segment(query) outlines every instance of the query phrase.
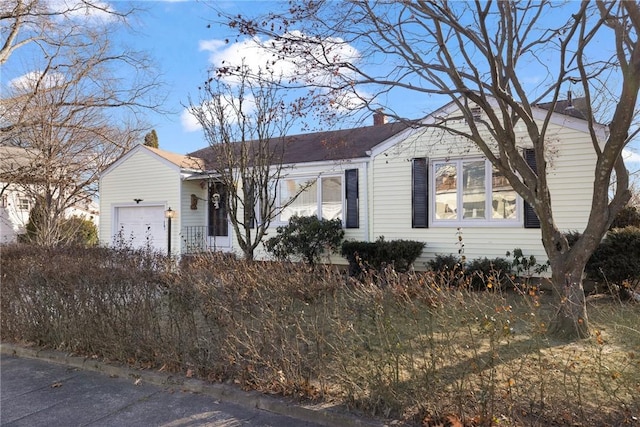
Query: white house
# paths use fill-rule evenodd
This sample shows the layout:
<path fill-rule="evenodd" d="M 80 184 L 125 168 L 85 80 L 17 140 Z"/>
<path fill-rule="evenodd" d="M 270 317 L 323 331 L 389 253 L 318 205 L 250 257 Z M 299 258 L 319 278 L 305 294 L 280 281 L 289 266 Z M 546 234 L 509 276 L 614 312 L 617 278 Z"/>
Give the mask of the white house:
<path fill-rule="evenodd" d="M 279 200 L 286 200 L 299 189 L 302 183 L 313 182 L 291 205 L 284 209 L 272 227 L 284 224 L 292 214 L 342 219 L 347 239 L 372 241 L 383 235 L 387 240 L 404 239 L 424 241 L 426 246 L 422 256 L 416 263 L 417 268 L 424 267 L 427 261 L 438 254 L 458 253 L 457 233 L 462 230 L 466 258 L 499 257 L 517 247 L 541 260 L 545 259 L 537 218 L 510 186 L 472 144 L 451 134 L 436 131 L 431 128 L 412 128 L 400 123 L 385 123 L 383 115 L 374 116 L 374 125 L 359 128 L 288 136 L 284 162 L 289 168 L 279 184 Z M 213 155 L 210 147 L 182 156 L 138 145 L 103 172 L 100 183 L 101 225 L 100 238 L 104 245 L 124 238 L 135 246 L 149 245 L 167 251 L 168 221 L 164 212 L 170 208 L 177 216 L 172 219 L 171 250 L 176 254 L 208 249 L 239 252 L 224 207 L 224 189 L 211 178 Z M 550 166 L 549 183 L 555 219 L 562 230 L 583 230 L 590 210 L 595 160 L 586 123 L 580 114 L 557 107 L 552 116 L 548 134 L 551 141 L 547 161 Z M 424 119 L 456 114 L 453 102 Z M 542 106 L 533 109 L 541 121 L 548 111 Z M 604 140 L 606 129 L 602 127 L 598 129 Z M 456 125 L 467 126 L 463 119 Z M 516 133 L 524 133 L 526 129 L 516 129 Z"/>
<path fill-rule="evenodd" d="M 37 165 L 38 159 L 32 152 L 20 147 L 0 146 L 0 244 L 15 242 L 20 234 L 25 234 L 31 211 L 35 202 L 33 198 L 34 191 L 33 180 L 37 178 L 38 170 Z M 98 226 L 99 220 L 98 203 L 92 200 L 87 200 L 69 207 L 64 212 L 66 217 L 76 216 L 91 220 Z"/>

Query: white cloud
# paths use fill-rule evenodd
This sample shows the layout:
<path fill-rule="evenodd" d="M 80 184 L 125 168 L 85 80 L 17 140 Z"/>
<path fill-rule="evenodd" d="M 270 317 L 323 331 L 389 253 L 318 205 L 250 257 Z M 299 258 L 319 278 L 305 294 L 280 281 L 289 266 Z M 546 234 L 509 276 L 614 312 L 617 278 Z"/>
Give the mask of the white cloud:
<path fill-rule="evenodd" d="M 234 43 L 216 39 L 199 41 L 199 50 L 209 52 L 209 61 L 214 68 L 235 67 L 244 64 L 253 73 L 262 72 L 262 78 L 266 78 L 265 73 L 272 73 L 274 80 L 287 82 L 299 87 L 315 87 L 320 89 L 316 91 L 314 97 L 324 97 L 327 108 L 339 111 L 353 110 L 362 107 L 370 96 L 347 84 L 355 78 L 351 71 L 340 64 L 357 62 L 361 59 L 359 51 L 341 39 L 329 38 L 321 41 L 306 38 L 301 32 L 292 32 L 283 35 L 280 39 L 269 39 L 263 40 L 257 37 L 244 39 Z M 234 76 L 225 76 L 224 78 L 230 85 L 238 82 Z M 341 87 L 349 88 L 344 90 L 334 89 Z"/>
<path fill-rule="evenodd" d="M 184 109 L 180 116 L 180 120 L 183 130 L 187 132 L 194 132 L 202 130 L 202 126 L 201 125 L 193 114 L 188 109 Z"/>
<path fill-rule="evenodd" d="M 273 72 L 275 77 L 286 79 L 296 79 L 300 82 L 321 86 L 330 86 L 333 80 L 348 78 L 349 71 L 338 64 L 345 62 L 355 62 L 359 60 L 359 52 L 354 48 L 340 39 L 331 38 L 319 42 L 311 39 L 305 44 L 306 37 L 301 32 L 292 32 L 284 35 L 280 40 L 272 39 L 262 40 L 258 37 L 248 38 L 231 44 L 221 40 L 204 40 L 199 42 L 199 50 L 210 52 L 209 61 L 215 68 L 240 66 L 243 62 L 252 72 L 264 71 Z M 319 63 L 323 65 L 323 70 L 316 66 Z M 286 40 L 296 40 L 290 45 Z M 283 53 L 286 45 L 287 54 Z M 330 69 L 334 63 L 336 68 Z"/>
<path fill-rule="evenodd" d="M 239 106 L 237 98 L 229 99 L 224 98 L 220 100 L 225 111 L 224 116 L 229 124 L 235 124 L 238 120 L 238 112 Z M 190 108 L 186 108 L 181 114 L 180 119 L 183 130 L 190 132 L 198 131 L 203 129 L 202 125 L 192 113 Z M 245 95 L 242 110 L 248 120 L 251 120 L 256 109 L 255 98 Z M 210 112 L 213 108 L 213 104 L 205 102 L 195 108 L 202 111 L 205 115 L 206 121 L 214 126 L 217 126 L 217 121 Z"/>
<path fill-rule="evenodd" d="M 212 40 L 200 40 L 199 43 L 199 51 L 205 51 L 216 52 L 227 44 L 225 41 L 221 40 L 214 39 Z"/>
<path fill-rule="evenodd" d="M 109 3 L 97 0 L 89 2 L 81 0 L 48 0 L 47 5 L 52 12 L 60 14 L 66 18 L 70 19 L 87 20 L 108 23 L 118 18 L 114 15 L 115 9 Z"/>
<path fill-rule="evenodd" d="M 42 71 L 32 71 L 9 81 L 9 86 L 20 93 L 30 92 L 34 90 L 37 84 L 39 84 L 45 88 L 51 88 L 64 82 L 66 77 L 61 73 L 50 73 L 43 76 Z"/>
<path fill-rule="evenodd" d="M 635 152 L 628 149 L 624 149 L 622 155 L 624 159 L 626 164 L 633 163 L 640 163 L 640 153 Z"/>

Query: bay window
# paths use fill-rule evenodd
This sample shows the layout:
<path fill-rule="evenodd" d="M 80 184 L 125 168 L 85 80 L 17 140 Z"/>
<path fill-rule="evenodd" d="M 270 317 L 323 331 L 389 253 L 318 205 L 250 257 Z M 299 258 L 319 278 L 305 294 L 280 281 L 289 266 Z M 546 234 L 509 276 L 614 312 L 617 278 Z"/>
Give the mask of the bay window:
<path fill-rule="evenodd" d="M 432 218 L 433 224 L 474 223 L 483 223 L 497 225 L 502 224 L 517 223 L 519 219 L 518 197 L 505 177 L 485 159 L 459 159 L 446 161 L 433 161 L 431 170 L 433 187 Z"/>

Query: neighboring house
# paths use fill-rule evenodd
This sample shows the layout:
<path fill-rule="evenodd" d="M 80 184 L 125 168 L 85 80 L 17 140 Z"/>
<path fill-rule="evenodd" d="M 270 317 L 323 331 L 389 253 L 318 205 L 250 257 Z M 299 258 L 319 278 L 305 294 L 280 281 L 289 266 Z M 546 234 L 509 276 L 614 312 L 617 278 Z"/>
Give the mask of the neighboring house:
<path fill-rule="evenodd" d="M 374 126 L 293 136 L 287 137 L 284 176 L 279 185 L 279 200 L 284 201 L 296 193 L 302 184 L 313 182 L 280 215 L 271 225 L 274 230 L 294 214 L 343 219 L 347 239 L 372 241 L 382 236 L 386 239 L 407 239 L 424 241 L 427 245 L 415 268 L 423 268 L 428 260 L 439 254 L 457 254 L 459 247 L 457 233 L 462 232 L 465 254 L 468 259 L 503 256 L 517 247 L 541 260 L 546 260 L 537 219 L 531 210 L 472 144 L 453 135 L 426 128 L 412 128 L 400 123 L 385 123 L 384 116 L 379 113 L 374 116 Z M 212 176 L 213 152 L 209 146 L 186 157 L 143 146 L 137 146 L 108 168 L 102 175 L 100 185 L 101 220 L 100 239 L 103 244 L 110 244 L 124 237 L 135 246 L 149 245 L 167 251 L 167 222 L 163 212 L 169 208 L 177 213 L 171 233 L 172 253 L 186 253 L 201 250 L 216 250 L 240 252 L 224 209 L 224 191 Z M 550 139 L 547 161 L 550 166 L 549 183 L 556 222 L 562 230 L 582 230 L 586 224 L 590 209 L 595 160 L 586 121 L 572 111 L 574 103 L 568 103 L 553 114 L 548 134 Z M 425 122 L 456 116 L 455 104 L 451 103 L 426 118 Z M 533 109 L 537 119 L 543 120 L 546 104 Z M 606 127 L 596 129 L 604 141 Z M 456 119 L 461 127 L 467 126 L 463 119 Z M 526 129 L 516 129 L 516 133 L 524 133 Z M 526 155 L 530 147 L 522 146 Z"/>
<path fill-rule="evenodd" d="M 0 244 L 16 242 L 19 235 L 26 233 L 26 226 L 29 220 L 31 210 L 34 205 L 32 184 L 35 175 L 34 170 L 34 156 L 28 150 L 18 147 L 0 146 Z M 76 216 L 91 220 L 97 226 L 99 222 L 98 204 L 94 201 L 86 201 L 65 210 L 65 215 L 69 217 Z"/>

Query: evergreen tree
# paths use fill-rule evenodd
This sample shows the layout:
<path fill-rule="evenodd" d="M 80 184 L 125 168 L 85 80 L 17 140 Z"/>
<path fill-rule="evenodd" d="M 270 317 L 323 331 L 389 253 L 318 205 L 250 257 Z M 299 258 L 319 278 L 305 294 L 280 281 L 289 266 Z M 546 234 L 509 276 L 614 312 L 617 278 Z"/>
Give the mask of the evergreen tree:
<path fill-rule="evenodd" d="M 159 146 L 158 137 L 156 132 L 155 129 L 153 129 L 145 135 L 144 140 L 144 145 L 147 146 L 154 148 L 159 148 Z"/>

